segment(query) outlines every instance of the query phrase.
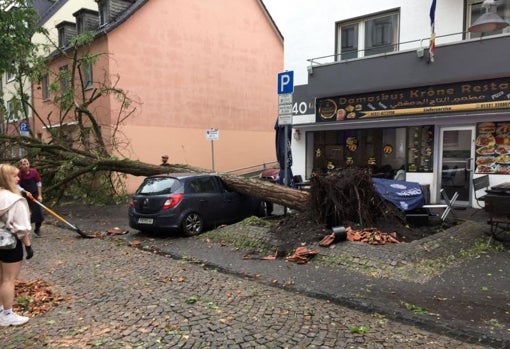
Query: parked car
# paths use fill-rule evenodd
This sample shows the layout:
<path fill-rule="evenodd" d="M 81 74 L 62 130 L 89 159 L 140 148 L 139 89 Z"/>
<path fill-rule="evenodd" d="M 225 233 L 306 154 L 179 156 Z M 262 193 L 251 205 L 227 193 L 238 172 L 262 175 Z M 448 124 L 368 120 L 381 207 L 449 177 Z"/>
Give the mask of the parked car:
<path fill-rule="evenodd" d="M 264 212 L 264 204 L 259 200 L 228 189 L 218 176 L 210 174 L 186 173 L 182 174 L 170 174 L 150 176 L 145 179 L 130 199 L 128 213 L 130 227 L 143 232 L 179 231 L 188 236 L 198 235 L 208 228 L 224 224 L 231 224 L 253 215 L 263 216 Z"/>
<path fill-rule="evenodd" d="M 266 169 L 262 171 L 259 175 L 259 177 L 260 179 L 269 181 L 273 183 L 277 183 L 279 179 L 279 175 L 280 169 L 270 168 L 272 169 Z"/>

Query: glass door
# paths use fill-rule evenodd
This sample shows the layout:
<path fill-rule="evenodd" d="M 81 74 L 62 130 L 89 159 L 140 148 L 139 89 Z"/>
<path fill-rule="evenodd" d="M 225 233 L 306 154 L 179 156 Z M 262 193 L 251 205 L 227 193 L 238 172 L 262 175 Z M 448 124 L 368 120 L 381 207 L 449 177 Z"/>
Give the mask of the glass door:
<path fill-rule="evenodd" d="M 471 198 L 471 188 L 473 169 L 475 126 L 465 126 L 463 127 L 443 127 L 440 132 L 441 159 L 440 161 L 441 167 L 440 172 L 439 187 L 445 190 L 450 199 L 457 191 L 459 195 L 457 200 L 455 206 L 470 206 Z"/>

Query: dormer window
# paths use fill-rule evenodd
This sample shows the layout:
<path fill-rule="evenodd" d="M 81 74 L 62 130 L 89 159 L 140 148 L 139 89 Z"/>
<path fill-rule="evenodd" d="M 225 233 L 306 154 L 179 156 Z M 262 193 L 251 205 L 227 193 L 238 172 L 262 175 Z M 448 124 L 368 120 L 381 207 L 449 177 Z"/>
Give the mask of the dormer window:
<path fill-rule="evenodd" d="M 100 26 L 103 26 L 114 20 L 122 13 L 133 4 L 135 0 L 96 0 L 98 6 Z"/>
<path fill-rule="evenodd" d="M 78 11 L 72 14 L 76 19 L 76 26 L 77 34 L 81 34 L 85 32 L 91 31 L 95 31 L 99 25 L 99 20 L 98 13 L 99 12 L 83 8 Z"/>
<path fill-rule="evenodd" d="M 58 31 L 58 43 L 59 47 L 65 47 L 69 44 L 71 39 L 76 35 L 76 24 L 72 22 L 63 21 L 56 25 L 56 27 Z"/>

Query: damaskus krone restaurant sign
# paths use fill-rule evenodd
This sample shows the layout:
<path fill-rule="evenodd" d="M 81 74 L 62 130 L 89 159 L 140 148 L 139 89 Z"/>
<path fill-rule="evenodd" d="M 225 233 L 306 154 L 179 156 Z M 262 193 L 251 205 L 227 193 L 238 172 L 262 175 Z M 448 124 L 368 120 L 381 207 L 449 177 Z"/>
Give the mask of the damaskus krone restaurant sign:
<path fill-rule="evenodd" d="M 510 109 L 510 78 L 501 78 L 497 79 L 475 81 L 407 89 L 352 95 L 316 99 L 316 122 L 325 122 L 411 115 L 446 113 L 461 111 L 473 111 L 503 109 Z"/>

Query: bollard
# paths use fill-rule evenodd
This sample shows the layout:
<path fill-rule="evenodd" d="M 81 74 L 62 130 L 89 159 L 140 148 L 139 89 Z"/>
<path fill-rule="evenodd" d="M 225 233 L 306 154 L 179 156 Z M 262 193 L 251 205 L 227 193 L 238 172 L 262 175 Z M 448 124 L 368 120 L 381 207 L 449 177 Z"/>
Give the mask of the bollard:
<path fill-rule="evenodd" d="M 337 227 L 332 227 L 332 230 L 335 236 L 334 242 L 342 241 L 347 239 L 347 235 L 346 228 L 343 226 L 335 226 Z"/>

